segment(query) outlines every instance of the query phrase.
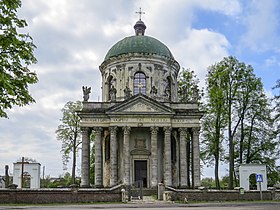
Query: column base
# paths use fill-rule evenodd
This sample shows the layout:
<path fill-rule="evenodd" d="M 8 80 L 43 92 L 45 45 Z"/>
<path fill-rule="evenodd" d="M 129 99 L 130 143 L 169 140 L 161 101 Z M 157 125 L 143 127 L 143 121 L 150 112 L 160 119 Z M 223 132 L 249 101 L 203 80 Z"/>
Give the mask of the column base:
<path fill-rule="evenodd" d="M 90 185 L 80 185 L 80 188 L 91 188 Z"/>
<path fill-rule="evenodd" d="M 94 185 L 94 188 L 104 188 L 104 185 Z"/>
<path fill-rule="evenodd" d="M 179 186 L 179 189 L 186 189 L 190 188 L 186 185 L 181 185 L 183 186 Z"/>

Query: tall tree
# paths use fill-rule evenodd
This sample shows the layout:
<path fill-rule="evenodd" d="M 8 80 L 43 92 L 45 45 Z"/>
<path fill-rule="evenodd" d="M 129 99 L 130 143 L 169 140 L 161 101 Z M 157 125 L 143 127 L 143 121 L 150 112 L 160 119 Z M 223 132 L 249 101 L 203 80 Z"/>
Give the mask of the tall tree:
<path fill-rule="evenodd" d="M 81 110 L 83 104 L 79 101 L 75 102 L 67 102 L 62 110 L 63 116 L 60 120 L 63 123 L 59 125 L 57 131 L 56 129 L 57 139 L 61 141 L 62 141 L 62 153 L 63 163 L 65 167 L 69 161 L 70 155 L 71 153 L 72 155 L 72 184 L 75 184 L 76 168 L 77 153 L 79 146 L 81 143 L 80 119 L 78 115 L 77 116 L 77 111 Z"/>
<path fill-rule="evenodd" d="M 202 150 L 201 155 L 202 153 L 202 160 L 210 164 L 214 162 L 215 172 L 215 181 L 216 189 L 220 189 L 219 174 L 219 163 L 222 158 L 223 150 L 222 144 L 224 136 L 224 132 L 226 119 L 225 104 L 225 95 L 223 91 L 222 85 L 223 81 L 221 79 L 221 72 L 216 70 L 212 68 L 209 68 L 206 82 L 207 86 L 206 99 L 205 110 L 206 114 L 204 115 L 202 123 L 203 133 Z"/>
<path fill-rule="evenodd" d="M 30 35 L 18 32 L 18 29 L 21 29 L 27 26 L 26 21 L 17 17 L 17 11 L 21 6 L 21 0 L 1 0 L 0 3 L 0 76 L 0 117 L 8 117 L 6 111 L 8 109 L 12 108 L 13 105 L 23 106 L 33 102 L 35 102 L 28 90 L 28 85 L 36 83 L 38 80 L 37 75 L 33 72 L 31 72 L 28 66 L 37 62 L 34 53 L 34 49 L 36 48 Z"/>
<path fill-rule="evenodd" d="M 233 182 L 234 160 L 234 146 L 233 137 L 237 128 L 238 124 L 234 127 L 232 126 L 233 120 L 233 108 L 237 92 L 239 79 L 240 77 L 239 71 L 240 67 L 240 63 L 235 58 L 230 56 L 225 58 L 221 61 L 209 67 L 208 80 L 211 80 L 213 76 L 218 81 L 215 85 L 215 90 L 221 98 L 218 102 L 219 104 L 221 99 L 223 101 L 222 105 L 222 109 L 224 112 L 223 116 L 225 119 L 227 124 L 227 128 L 229 145 L 229 188 L 232 189 L 233 187 Z M 208 87 L 209 90 L 213 87 Z"/>
<path fill-rule="evenodd" d="M 254 142 L 252 138 L 253 132 L 258 132 L 267 133 L 266 139 L 273 139 L 273 133 L 268 128 L 272 125 L 268 115 L 269 111 L 267 100 L 266 100 L 261 80 L 254 75 L 253 70 L 251 66 L 237 60 L 235 57 L 229 56 L 209 68 L 207 81 L 208 81 L 207 87 L 209 99 L 208 102 L 208 114 L 215 113 L 212 117 L 207 116 L 206 119 L 214 124 L 215 136 L 214 133 L 211 141 L 211 134 L 208 134 L 208 141 L 217 143 L 213 145 L 218 145 L 220 139 L 218 138 L 223 132 L 223 126 L 224 126 L 227 136 L 229 151 L 228 155 L 229 165 L 229 188 L 232 189 L 233 187 L 235 175 L 235 167 L 242 163 L 244 158 L 248 159 L 248 151 L 250 154 L 253 144 L 259 144 L 263 140 L 260 138 L 256 138 Z M 265 157 L 259 153 L 266 151 L 274 151 L 273 146 L 269 146 L 269 140 L 264 145 L 262 150 L 258 150 L 257 154 L 263 157 Z M 212 152 L 218 153 L 218 148 L 208 146 Z M 261 125 L 262 130 L 257 130 L 257 125 Z M 207 126 L 209 127 L 209 121 Z"/>

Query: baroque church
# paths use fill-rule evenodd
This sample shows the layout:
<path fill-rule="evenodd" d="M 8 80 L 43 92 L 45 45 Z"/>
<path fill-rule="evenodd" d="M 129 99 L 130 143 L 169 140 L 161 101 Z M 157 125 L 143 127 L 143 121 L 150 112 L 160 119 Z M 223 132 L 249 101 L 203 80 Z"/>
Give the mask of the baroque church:
<path fill-rule="evenodd" d="M 134 26 L 135 35 L 124 38 L 112 46 L 107 53 L 100 67 L 102 79 L 102 102 L 89 101 L 90 88 L 83 87 L 84 95 L 83 108 L 78 113 L 81 119 L 82 135 L 81 187 L 90 187 L 90 156 L 92 152 L 90 146 L 90 133 L 95 132 L 94 150 L 95 158 L 94 184 L 95 188 L 111 187 L 119 184 L 130 185 L 140 180 L 145 188 L 156 188 L 160 183 L 177 188 L 195 188 L 200 186 L 200 160 L 199 139 L 200 119 L 203 114 L 199 109 L 198 101 L 186 102 L 179 102 L 177 78 L 180 67 L 167 46 L 157 39 L 145 35 L 146 26 L 142 20 L 140 12 L 140 18 Z"/>

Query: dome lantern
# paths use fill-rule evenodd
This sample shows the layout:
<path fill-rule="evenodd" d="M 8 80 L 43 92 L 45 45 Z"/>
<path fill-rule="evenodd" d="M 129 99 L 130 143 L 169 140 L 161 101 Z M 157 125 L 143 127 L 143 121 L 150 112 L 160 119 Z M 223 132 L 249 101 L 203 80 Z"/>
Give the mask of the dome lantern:
<path fill-rule="evenodd" d="M 135 31 L 135 35 L 140 36 L 138 35 L 143 36 L 144 36 L 145 31 L 146 27 L 143 21 L 141 20 L 142 19 L 138 20 L 134 26 Z"/>
<path fill-rule="evenodd" d="M 141 8 L 141 6 L 139 12 L 135 12 L 139 14 L 139 19 L 134 26 L 135 32 L 135 33 L 137 36 L 140 35 L 144 36 L 145 31 L 146 27 L 144 23 L 141 19 L 141 15 L 146 13 L 142 11 Z"/>

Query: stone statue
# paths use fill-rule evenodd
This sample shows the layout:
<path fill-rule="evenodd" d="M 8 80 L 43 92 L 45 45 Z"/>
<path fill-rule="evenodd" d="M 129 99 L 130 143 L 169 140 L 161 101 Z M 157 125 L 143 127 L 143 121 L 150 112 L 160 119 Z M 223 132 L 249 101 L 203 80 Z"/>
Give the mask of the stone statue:
<path fill-rule="evenodd" d="M 165 96 L 169 101 L 171 97 L 171 90 L 169 86 L 170 85 L 167 85 L 164 91 L 165 95 Z"/>
<path fill-rule="evenodd" d="M 193 94 L 192 92 L 193 96 L 193 102 L 198 102 L 199 98 L 199 90 L 197 85 L 195 85 L 192 90 L 193 90 Z"/>
<path fill-rule="evenodd" d="M 83 93 L 83 98 L 84 102 L 87 102 L 89 98 L 89 94 L 91 93 L 91 87 L 84 86 L 82 87 Z"/>
<path fill-rule="evenodd" d="M 127 98 L 131 97 L 131 91 L 127 85 L 126 88 L 124 90 L 125 99 L 129 99 Z"/>
<path fill-rule="evenodd" d="M 117 91 L 115 87 L 114 88 L 113 84 L 109 91 L 110 99 L 112 101 L 116 101 L 116 95 Z"/>
<path fill-rule="evenodd" d="M 156 96 L 157 94 L 157 88 L 154 86 L 153 85 L 150 92 L 151 96 Z"/>

